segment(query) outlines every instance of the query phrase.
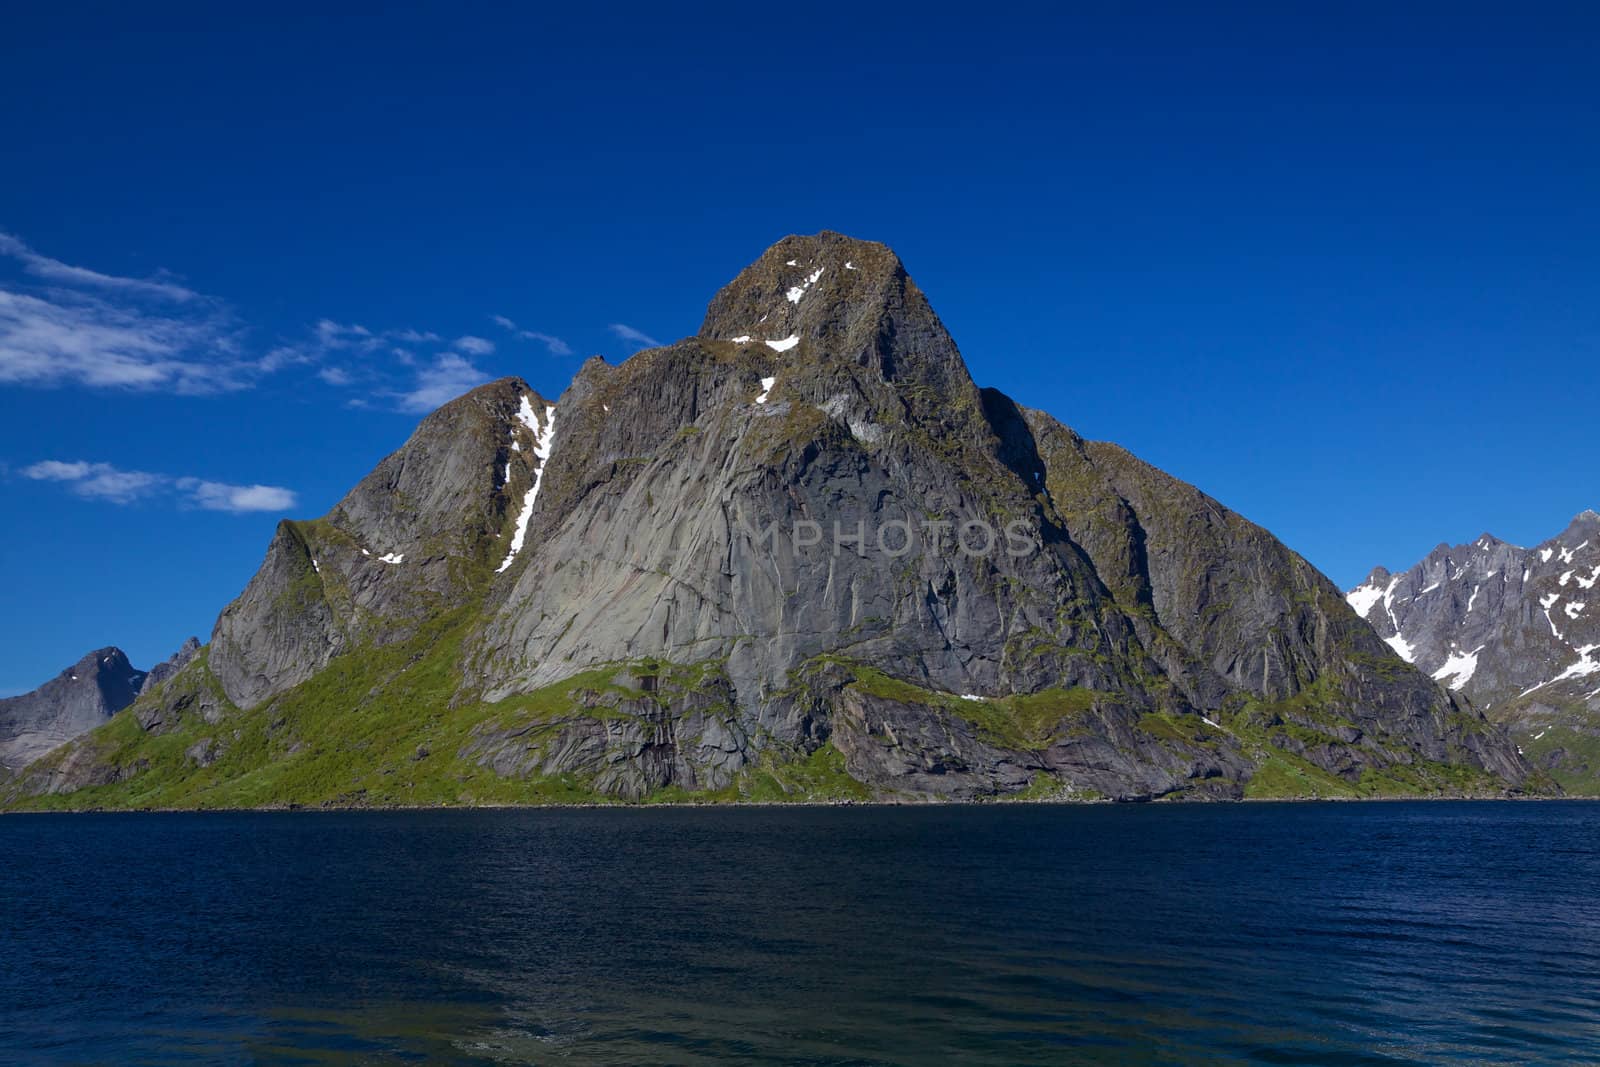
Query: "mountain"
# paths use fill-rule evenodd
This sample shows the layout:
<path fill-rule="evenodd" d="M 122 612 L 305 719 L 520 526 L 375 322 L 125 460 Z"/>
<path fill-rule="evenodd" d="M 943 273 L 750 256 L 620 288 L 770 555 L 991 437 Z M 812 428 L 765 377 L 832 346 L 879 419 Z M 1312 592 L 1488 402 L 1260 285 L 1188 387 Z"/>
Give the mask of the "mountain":
<path fill-rule="evenodd" d="M 18 806 L 182 806 L 590 801 L 1451 795 L 1545 788 L 1500 728 L 1399 659 L 1316 570 L 1260 528 L 1113 445 L 1086 441 L 1049 416 L 973 383 L 955 342 L 888 247 L 826 233 L 781 240 L 714 297 L 698 335 L 613 365 L 591 358 L 555 401 L 508 377 L 445 404 L 322 519 L 281 523 L 261 566 L 190 664 L 111 723 L 29 767 L 0 798 Z"/>
<path fill-rule="evenodd" d="M 1600 515 L 1591 509 L 1578 515 L 1560 535 L 1528 550 L 1485 534 L 1469 545 L 1441 545 L 1410 569 L 1396 575 L 1380 567 L 1346 597 L 1351 604 L 1402 657 L 1487 710 L 1492 718 L 1505 724 L 1532 760 L 1571 792 L 1600 793 L 1600 530 Z"/>
<path fill-rule="evenodd" d="M 100 725 L 136 700 L 147 674 L 133 668 L 120 648 L 108 647 L 87 653 L 75 664 L 30 693 L 0 700 L 0 774 L 16 771 L 52 749 Z"/>
<path fill-rule="evenodd" d="M 133 668 L 120 648 L 110 647 L 87 653 L 80 661 L 34 691 L 21 696 L 0 700 L 0 776 L 16 771 L 46 753 L 96 727 L 174 675 L 201 651 L 199 638 L 190 637 L 175 655 L 146 672 Z"/>
<path fill-rule="evenodd" d="M 173 656 L 151 668 L 147 673 L 139 692 L 141 696 L 151 692 L 157 687 L 175 675 L 199 654 L 202 645 L 197 637 L 189 637 Z"/>

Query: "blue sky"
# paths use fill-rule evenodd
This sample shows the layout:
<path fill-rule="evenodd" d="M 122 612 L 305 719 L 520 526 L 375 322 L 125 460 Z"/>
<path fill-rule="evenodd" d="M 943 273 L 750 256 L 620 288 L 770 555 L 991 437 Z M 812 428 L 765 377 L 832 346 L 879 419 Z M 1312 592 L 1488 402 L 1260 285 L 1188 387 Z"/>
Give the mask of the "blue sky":
<path fill-rule="evenodd" d="M 8 13 L 0 60 L 0 429 L 0 693 L 31 688 L 93 646 L 117 643 L 146 666 L 210 624 L 256 567 L 279 518 L 317 516 L 410 431 L 421 409 L 478 379 L 516 372 L 553 397 L 588 354 L 625 358 L 644 336 L 668 341 L 693 333 L 713 292 L 779 236 L 832 228 L 895 246 L 956 336 L 976 377 L 1188 479 L 1272 530 L 1343 584 L 1485 531 L 1532 544 L 1599 502 L 1594 414 L 1600 389 L 1600 78 L 1592 58 L 1600 17 L 1582 5 L 1109 6 L 957 15 L 828 4 L 512 12 L 457 3 L 338 18 L 284 8 L 239 17 L 226 8 L 34 5 Z"/>

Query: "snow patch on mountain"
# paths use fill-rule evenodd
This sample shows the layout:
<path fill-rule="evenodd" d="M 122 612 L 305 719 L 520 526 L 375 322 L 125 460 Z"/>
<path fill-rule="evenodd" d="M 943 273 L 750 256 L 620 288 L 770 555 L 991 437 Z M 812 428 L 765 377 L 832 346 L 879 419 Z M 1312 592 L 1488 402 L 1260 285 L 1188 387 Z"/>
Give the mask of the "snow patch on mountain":
<path fill-rule="evenodd" d="M 806 291 L 821 277 L 825 269 L 820 267 L 809 275 L 803 283 L 787 290 L 786 298 L 790 303 L 799 304 Z"/>
<path fill-rule="evenodd" d="M 546 461 L 549 457 L 553 436 L 555 408 L 553 404 L 546 404 L 544 427 L 540 429 L 528 396 L 522 396 L 518 419 L 536 434 L 533 452 L 536 462 L 532 484 L 525 495 L 523 506 L 518 516 L 509 553 L 496 572 L 501 573 L 507 570 L 523 547 L 528 526 L 541 484 Z"/>
<path fill-rule="evenodd" d="M 1478 656 L 1486 646 L 1481 645 L 1467 654 L 1453 650 L 1443 666 L 1431 675 L 1436 680 L 1443 681 L 1448 678 L 1452 680 L 1447 683 L 1450 689 L 1458 691 L 1470 680 L 1477 668 Z"/>
<path fill-rule="evenodd" d="M 1591 713 L 1600 712 L 1593 674 L 1600 671 L 1594 649 L 1600 648 L 1600 611 L 1591 611 L 1600 589 L 1600 516 L 1588 511 L 1573 519 L 1564 532 L 1529 550 L 1485 534 L 1461 546 L 1440 545 L 1415 565 L 1398 575 L 1380 567 L 1346 596 L 1349 603 L 1395 651 L 1436 680 L 1487 707 L 1502 709 L 1513 723 L 1537 706 L 1546 719 L 1533 719 L 1524 736 L 1531 739 L 1554 709 L 1587 706 Z"/>
<path fill-rule="evenodd" d="M 1384 597 L 1384 588 L 1374 583 L 1361 586 L 1348 593 L 1346 599 L 1353 609 L 1363 618 L 1368 617 L 1374 605 Z"/>

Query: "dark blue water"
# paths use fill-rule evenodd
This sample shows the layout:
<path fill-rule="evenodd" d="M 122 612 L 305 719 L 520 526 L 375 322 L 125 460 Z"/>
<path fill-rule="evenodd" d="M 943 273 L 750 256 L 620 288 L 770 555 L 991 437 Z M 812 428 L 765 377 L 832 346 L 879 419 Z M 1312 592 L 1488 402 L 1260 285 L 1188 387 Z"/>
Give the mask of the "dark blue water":
<path fill-rule="evenodd" d="M 895 1063 L 1326 1064 L 1600 1062 L 1600 806 L 1590 802 L 1136 807 L 879 808 L 38 816 L 0 818 L 0 1062 Z"/>

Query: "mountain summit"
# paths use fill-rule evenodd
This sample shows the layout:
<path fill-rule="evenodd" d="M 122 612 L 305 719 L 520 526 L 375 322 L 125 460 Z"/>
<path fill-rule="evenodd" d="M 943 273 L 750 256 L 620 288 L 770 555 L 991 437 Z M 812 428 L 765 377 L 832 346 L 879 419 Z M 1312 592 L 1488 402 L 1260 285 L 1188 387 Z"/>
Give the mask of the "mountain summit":
<path fill-rule="evenodd" d="M 108 647 L 86 653 L 80 660 L 32 692 L 0 700 L 0 774 L 18 769 L 59 745 L 99 725 L 134 701 L 147 675 L 132 666 L 121 649 Z"/>
<path fill-rule="evenodd" d="M 1350 796 L 1496 792 L 1540 784 L 1504 734 L 1396 656 L 1315 569 L 1258 527 L 1115 446 L 1086 441 L 1050 417 L 974 384 L 957 347 L 897 257 L 886 246 L 825 233 L 780 240 L 712 299 L 700 334 L 613 365 L 592 358 L 554 403 L 514 378 L 490 383 L 442 407 L 322 520 L 282 523 L 261 569 L 219 619 L 208 649 L 123 718 L 27 770 L 12 789 L 13 803 L 178 804 L 349 803 L 668 799 Z"/>
<path fill-rule="evenodd" d="M 145 672 L 133 667 L 122 650 L 111 646 L 86 653 L 78 662 L 30 693 L 0 700 L 0 776 L 19 769 L 53 749 L 92 730 L 173 675 L 197 655 L 202 647 L 197 638 L 189 638 L 174 656 Z"/>

